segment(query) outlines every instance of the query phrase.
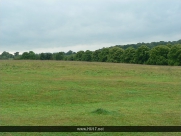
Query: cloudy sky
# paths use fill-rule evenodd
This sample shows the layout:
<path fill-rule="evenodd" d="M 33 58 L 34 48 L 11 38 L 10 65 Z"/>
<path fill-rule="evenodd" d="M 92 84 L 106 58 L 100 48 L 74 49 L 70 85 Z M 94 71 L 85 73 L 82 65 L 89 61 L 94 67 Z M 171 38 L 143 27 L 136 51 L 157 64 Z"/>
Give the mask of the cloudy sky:
<path fill-rule="evenodd" d="M 66 52 L 70 50 L 76 51 L 83 50 L 94 50 L 111 46 L 142 42 L 165 41 L 175 41 L 181 39 L 181 0 L 0 0 L 0 52 L 7 51 L 12 53 L 19 51 L 20 53 L 31 50 L 37 53 L 46 52 L 55 52 L 62 51 Z"/>

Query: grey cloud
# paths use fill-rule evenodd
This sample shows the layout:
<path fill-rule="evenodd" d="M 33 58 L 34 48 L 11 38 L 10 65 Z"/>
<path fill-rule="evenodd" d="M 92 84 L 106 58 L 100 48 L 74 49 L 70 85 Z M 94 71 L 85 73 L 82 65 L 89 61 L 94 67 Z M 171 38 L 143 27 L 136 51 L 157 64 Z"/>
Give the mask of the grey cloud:
<path fill-rule="evenodd" d="M 55 48 L 62 47 L 70 47 L 78 45 L 89 45 L 91 50 L 91 44 L 101 44 L 101 46 L 97 46 L 97 49 L 102 48 L 103 44 L 112 43 L 112 46 L 119 44 L 137 42 L 143 42 L 159 40 L 179 40 L 175 38 L 181 37 L 181 22 L 179 19 L 181 11 L 181 1 L 177 0 L 160 0 L 156 1 L 148 0 L 94 0 L 87 1 L 83 0 L 76 0 L 72 1 L 68 0 L 25 0 L 0 0 L 0 50 L 4 50 L 8 51 L 33 50 L 37 48 L 43 48 L 47 49 L 51 47 Z"/>

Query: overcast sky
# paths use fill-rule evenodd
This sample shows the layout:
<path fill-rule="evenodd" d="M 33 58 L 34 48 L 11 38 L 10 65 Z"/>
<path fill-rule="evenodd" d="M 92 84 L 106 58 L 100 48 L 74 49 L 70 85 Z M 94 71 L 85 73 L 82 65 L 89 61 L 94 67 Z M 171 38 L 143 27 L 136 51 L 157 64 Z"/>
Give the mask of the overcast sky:
<path fill-rule="evenodd" d="M 13 53 L 17 51 L 21 53 L 27 51 L 33 51 L 37 53 L 46 52 L 57 52 L 62 51 L 66 52 L 70 50 L 76 51 L 83 50 L 94 50 L 111 46 L 142 42 L 165 41 L 175 41 L 181 39 L 181 0 L 0 0 L 0 52 L 7 51 Z"/>

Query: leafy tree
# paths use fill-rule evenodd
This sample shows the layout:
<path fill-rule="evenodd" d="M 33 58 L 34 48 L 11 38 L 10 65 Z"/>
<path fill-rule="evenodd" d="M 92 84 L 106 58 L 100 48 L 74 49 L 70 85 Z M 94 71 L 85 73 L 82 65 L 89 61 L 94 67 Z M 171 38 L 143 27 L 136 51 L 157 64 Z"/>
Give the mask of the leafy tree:
<path fill-rule="evenodd" d="M 60 53 L 56 53 L 56 60 L 63 60 L 64 56 L 64 52 L 58 52 Z"/>
<path fill-rule="evenodd" d="M 127 48 L 124 52 L 123 57 L 123 62 L 130 63 L 134 63 L 135 61 L 135 49 L 131 47 Z"/>
<path fill-rule="evenodd" d="M 41 53 L 40 56 L 40 60 L 53 60 L 53 54 L 51 53 Z"/>
<path fill-rule="evenodd" d="M 75 58 L 77 61 L 81 61 L 84 53 L 84 51 L 78 51 L 75 56 Z"/>
<path fill-rule="evenodd" d="M 19 52 L 15 52 L 14 55 L 14 59 L 17 60 L 21 59 L 21 54 L 20 56 Z"/>
<path fill-rule="evenodd" d="M 45 60 L 46 58 L 45 54 L 43 53 L 41 53 L 40 56 L 40 60 Z"/>
<path fill-rule="evenodd" d="M 181 44 L 176 45 L 172 46 L 168 54 L 168 60 L 169 58 L 168 63 L 170 65 L 176 65 L 181 66 Z"/>
<path fill-rule="evenodd" d="M 121 62 L 122 54 L 123 56 L 124 50 L 122 48 L 116 47 L 112 47 L 114 48 L 110 48 L 109 51 L 108 61 L 110 62 L 114 62 L 118 63 Z"/>
<path fill-rule="evenodd" d="M 144 43 L 143 42 L 141 43 L 134 44 L 120 45 L 116 45 L 116 46 L 121 48 L 126 49 L 130 47 L 132 47 L 136 49 L 141 46 L 144 45 L 145 45 L 150 48 L 152 49 L 154 47 L 161 45 L 165 45 L 169 44 L 174 45 L 181 44 L 181 39 L 177 41 L 175 41 L 169 42 L 171 41 L 167 42 L 162 41 L 158 42 Z"/>
<path fill-rule="evenodd" d="M 150 56 L 147 63 L 153 65 L 168 65 L 168 58 L 167 56 L 169 52 L 170 48 L 166 46 L 162 45 L 158 46 L 157 46 L 151 49 L 150 52 Z"/>
<path fill-rule="evenodd" d="M 15 58 L 17 56 L 19 56 L 19 52 L 15 52 L 14 54 Z"/>
<path fill-rule="evenodd" d="M 82 56 L 82 60 L 85 61 L 91 61 L 92 59 L 92 51 L 86 50 Z"/>
<path fill-rule="evenodd" d="M 35 54 L 36 58 L 36 60 L 40 60 L 40 54 Z"/>
<path fill-rule="evenodd" d="M 141 45 L 143 46 L 138 47 L 138 49 L 136 49 L 135 56 L 135 63 L 142 64 L 146 63 L 149 58 L 149 54 L 150 48 L 145 45 Z"/>
<path fill-rule="evenodd" d="M 0 56 L 0 59 L 8 59 L 13 58 L 13 55 L 8 52 L 4 51 Z"/>
<path fill-rule="evenodd" d="M 97 51 L 93 51 L 92 54 L 92 61 L 94 61 L 98 62 L 99 60 L 99 54 L 102 52 L 99 50 L 95 50 Z"/>
<path fill-rule="evenodd" d="M 52 60 L 56 60 L 56 57 L 57 53 L 53 53 L 52 56 Z"/>
<path fill-rule="evenodd" d="M 99 60 L 100 62 L 104 62 L 108 61 L 109 52 L 109 48 L 105 48 L 101 49 L 101 52 L 99 54 Z"/>
<path fill-rule="evenodd" d="M 75 58 L 75 54 L 73 54 L 65 56 L 65 60 L 72 61 L 77 60 Z"/>
<path fill-rule="evenodd" d="M 29 58 L 27 59 L 35 60 L 36 58 L 36 56 L 34 52 L 33 51 L 29 51 Z"/>
<path fill-rule="evenodd" d="M 24 52 L 21 57 L 21 59 L 29 59 L 29 53 L 28 52 Z"/>
<path fill-rule="evenodd" d="M 53 58 L 53 54 L 51 53 L 45 53 L 45 60 L 52 60 Z"/>
<path fill-rule="evenodd" d="M 70 50 L 66 53 L 64 54 L 67 55 L 71 55 L 76 53 Z"/>

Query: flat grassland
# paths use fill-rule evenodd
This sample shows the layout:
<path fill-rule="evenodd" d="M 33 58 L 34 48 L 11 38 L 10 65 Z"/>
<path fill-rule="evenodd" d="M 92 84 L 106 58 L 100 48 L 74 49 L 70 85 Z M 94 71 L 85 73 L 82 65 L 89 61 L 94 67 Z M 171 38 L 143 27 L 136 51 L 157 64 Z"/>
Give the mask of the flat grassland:
<path fill-rule="evenodd" d="M 181 67 L 177 66 L 158 66 L 112 63 L 58 61 L 14 61 L 10 60 L 8 61 L 0 61 L 0 125 L 2 126 L 6 125 L 13 126 L 22 125 L 29 126 L 42 125 L 49 126 L 53 125 L 64 126 L 130 126 L 181 126 Z M 136 133 L 114 133 L 114 135 L 136 135 Z M 50 133 L 34 133 L 37 135 L 59 135 Z M 107 133 L 88 133 L 91 135 L 107 135 Z M 4 135 L 21 135 L 16 133 L 1 133 Z M 80 133 L 71 133 L 71 135 L 80 135 Z M 69 133 L 61 133 L 61 135 L 69 135 Z M 81 135 L 87 135 L 87 133 L 81 133 Z M 170 133 L 175 135 L 179 133 Z"/>

